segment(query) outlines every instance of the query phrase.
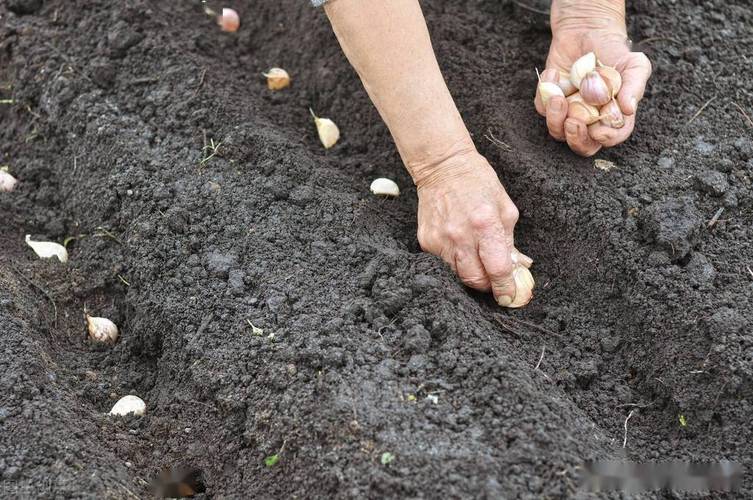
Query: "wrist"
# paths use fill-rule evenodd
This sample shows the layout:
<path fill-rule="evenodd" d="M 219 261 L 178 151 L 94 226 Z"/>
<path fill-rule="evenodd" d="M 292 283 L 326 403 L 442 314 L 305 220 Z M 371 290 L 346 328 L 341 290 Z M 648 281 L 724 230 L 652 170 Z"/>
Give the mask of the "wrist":
<path fill-rule="evenodd" d="M 551 22 L 553 35 L 560 33 L 574 30 L 578 31 L 591 30 L 604 30 L 625 32 L 625 0 L 553 0 L 551 8 Z"/>
<path fill-rule="evenodd" d="M 483 158 L 477 151 L 470 137 L 467 133 L 465 137 L 445 143 L 444 147 L 433 148 L 430 154 L 405 160 L 405 165 L 418 189 L 434 185 L 466 175 L 472 172 L 479 164 L 478 160 Z"/>

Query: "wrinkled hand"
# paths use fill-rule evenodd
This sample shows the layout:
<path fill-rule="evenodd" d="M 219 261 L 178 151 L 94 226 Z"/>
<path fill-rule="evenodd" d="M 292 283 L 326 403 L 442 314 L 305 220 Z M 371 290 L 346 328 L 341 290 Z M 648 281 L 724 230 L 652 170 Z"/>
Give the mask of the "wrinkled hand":
<path fill-rule="evenodd" d="M 450 265 L 466 286 L 483 291 L 492 291 L 498 303 L 506 308 L 515 302 L 515 307 L 521 307 L 530 301 L 532 294 L 530 290 L 517 290 L 513 274 L 520 265 L 530 267 L 532 260 L 515 249 L 513 237 L 514 227 L 518 219 L 518 210 L 510 199 L 494 171 L 485 158 L 474 150 L 449 158 L 427 178 L 418 183 L 418 239 L 422 249 L 440 257 Z"/>
<path fill-rule="evenodd" d="M 568 72 L 573 62 L 586 53 L 593 51 L 603 64 L 615 67 L 621 74 L 623 84 L 617 96 L 617 101 L 625 118 L 625 125 L 617 130 L 597 122 L 588 127 L 584 122 L 567 117 L 567 102 L 562 96 L 549 99 L 545 110 L 537 90 L 535 101 L 536 110 L 546 119 L 550 135 L 557 140 L 566 141 L 573 151 L 583 156 L 591 156 L 604 147 L 614 146 L 626 140 L 634 130 L 637 105 L 643 96 L 646 84 L 651 74 L 651 63 L 643 52 L 632 52 L 626 32 L 624 0 L 553 0 L 551 9 L 552 41 L 546 64 L 546 69 L 541 76 L 542 81 L 557 82 L 559 70 Z"/>

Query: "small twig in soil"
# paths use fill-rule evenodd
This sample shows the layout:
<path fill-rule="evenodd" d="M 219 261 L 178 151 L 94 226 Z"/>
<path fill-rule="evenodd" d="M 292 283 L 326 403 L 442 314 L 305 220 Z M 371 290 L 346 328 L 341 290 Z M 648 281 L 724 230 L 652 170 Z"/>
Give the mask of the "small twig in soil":
<path fill-rule="evenodd" d="M 654 402 L 654 401 L 651 402 L 646 404 L 632 403 L 623 404 L 617 405 L 617 408 L 623 408 L 627 407 L 638 408 L 647 408 L 653 406 Z"/>
<path fill-rule="evenodd" d="M 686 124 L 686 126 L 690 125 L 706 108 L 707 107 L 719 96 L 713 96 L 701 106 L 699 110 L 692 116 Z"/>
<path fill-rule="evenodd" d="M 627 440 L 628 426 L 628 422 L 632 417 L 634 413 L 636 410 L 634 409 L 630 411 L 624 422 L 624 431 L 623 448 L 626 448 Z"/>
<path fill-rule="evenodd" d="M 493 144 L 497 146 L 504 151 L 508 152 L 512 151 L 512 147 L 504 142 L 496 138 L 493 134 L 489 128 L 486 135 L 483 136 Z"/>
<path fill-rule="evenodd" d="M 15 104 L 15 100 L 13 99 L 0 99 L 0 104 L 12 105 Z"/>
<path fill-rule="evenodd" d="M 56 330 L 57 328 L 57 323 L 58 313 L 56 304 L 54 300 L 48 292 L 25 275 L 14 265 L 10 264 L 11 268 L 28 284 L 42 293 L 50 302 L 52 304 L 54 315 L 53 325 Z"/>
<path fill-rule="evenodd" d="M 130 81 L 131 86 L 132 85 L 137 85 L 142 84 L 155 83 L 159 81 L 161 79 L 157 76 L 154 77 L 147 77 L 137 78 Z"/>
<path fill-rule="evenodd" d="M 118 244 L 122 246 L 122 242 L 113 234 L 105 228 L 103 227 L 97 227 L 96 229 L 102 233 L 95 233 L 94 236 L 101 237 L 105 237 L 105 236 L 111 239 L 117 243 Z"/>
<path fill-rule="evenodd" d="M 677 44 L 681 44 L 681 42 L 673 38 L 669 37 L 650 37 L 640 41 L 635 44 L 636 46 L 644 44 L 646 44 L 658 41 L 670 41 Z"/>
<path fill-rule="evenodd" d="M 125 284 L 126 286 L 130 287 L 130 283 L 122 276 L 119 274 L 117 274 L 117 276 L 121 282 Z"/>
<path fill-rule="evenodd" d="M 715 213 L 714 215 L 708 223 L 707 226 L 710 229 L 718 222 L 719 218 L 722 214 L 724 211 L 724 207 L 720 207 Z"/>
<path fill-rule="evenodd" d="M 745 111 L 738 103 L 733 101 L 732 103 L 738 110 L 743 116 L 746 120 L 750 128 L 753 128 L 753 121 L 750 117 Z"/>
<path fill-rule="evenodd" d="M 549 10 L 543 10 L 535 8 L 524 3 L 520 1 L 514 0 L 514 3 L 519 7 L 525 10 L 538 14 L 547 16 L 551 15 Z"/>
<path fill-rule="evenodd" d="M 539 359 L 534 369 L 535 371 L 539 370 L 541 363 L 542 363 L 545 352 L 545 351 L 546 345 L 542 346 L 542 351 Z"/>
<path fill-rule="evenodd" d="M 752 278 L 753 276 L 753 271 L 750 266 L 746 266 L 746 268 L 748 272 L 751 276 Z"/>

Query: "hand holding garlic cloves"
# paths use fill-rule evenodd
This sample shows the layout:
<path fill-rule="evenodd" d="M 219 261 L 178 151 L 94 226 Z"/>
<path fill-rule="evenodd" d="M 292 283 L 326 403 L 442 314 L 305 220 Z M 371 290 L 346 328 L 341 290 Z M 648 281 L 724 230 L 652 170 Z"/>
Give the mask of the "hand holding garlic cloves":
<path fill-rule="evenodd" d="M 632 52 L 626 32 L 624 0 L 585 0 L 575 5 L 571 2 L 552 0 L 552 42 L 546 64 L 547 69 L 540 74 L 534 103 L 538 113 L 545 117 L 550 135 L 557 140 L 566 141 L 572 150 L 581 156 L 591 156 L 604 147 L 612 147 L 625 141 L 633 132 L 638 102 L 643 96 L 646 84 L 651 74 L 651 63 L 643 53 Z"/>

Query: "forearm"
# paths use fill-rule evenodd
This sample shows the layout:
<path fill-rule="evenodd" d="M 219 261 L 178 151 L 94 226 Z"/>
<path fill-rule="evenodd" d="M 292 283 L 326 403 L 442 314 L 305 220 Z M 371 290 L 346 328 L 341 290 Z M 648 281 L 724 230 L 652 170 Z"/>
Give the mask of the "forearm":
<path fill-rule="evenodd" d="M 401 157 L 416 183 L 420 184 L 433 175 L 435 166 L 446 162 L 448 158 L 474 151 L 473 143 L 444 81 L 434 54 L 426 24 L 417 0 L 334 0 L 325 5 L 326 12 L 345 54 L 359 75 L 369 95 L 392 134 Z"/>

